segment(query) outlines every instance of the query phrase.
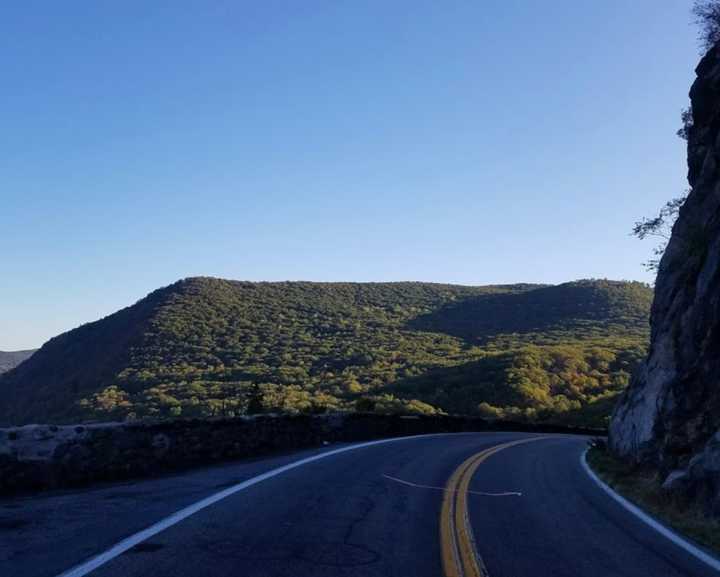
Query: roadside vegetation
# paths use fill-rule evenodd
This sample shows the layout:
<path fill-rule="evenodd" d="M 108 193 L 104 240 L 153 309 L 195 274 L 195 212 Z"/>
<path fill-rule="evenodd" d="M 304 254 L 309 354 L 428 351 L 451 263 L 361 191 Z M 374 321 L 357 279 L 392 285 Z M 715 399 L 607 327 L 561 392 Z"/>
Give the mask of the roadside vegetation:
<path fill-rule="evenodd" d="M 634 466 L 619 460 L 608 451 L 604 441 L 594 443 L 587 454 L 588 464 L 601 479 L 624 497 L 682 535 L 720 553 L 720 520 L 708 518 L 697 505 L 682 497 L 662 489 L 657 471 L 646 467 Z"/>

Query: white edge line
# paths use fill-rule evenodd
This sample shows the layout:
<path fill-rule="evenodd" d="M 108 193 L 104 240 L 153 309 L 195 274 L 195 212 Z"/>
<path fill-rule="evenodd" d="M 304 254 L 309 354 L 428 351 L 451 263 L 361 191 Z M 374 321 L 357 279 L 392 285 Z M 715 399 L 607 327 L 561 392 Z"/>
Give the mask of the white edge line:
<path fill-rule="evenodd" d="M 588 475 L 601 489 L 622 506 L 665 537 L 684 550 L 709 566 L 720 573 L 720 561 L 685 539 L 675 532 L 671 530 L 635 505 L 620 495 L 598 477 L 588 465 L 586 456 L 589 449 L 585 449 L 581 456 L 581 463 L 583 468 Z"/>
<path fill-rule="evenodd" d="M 261 482 L 306 464 L 348 451 L 381 444 L 406 440 L 442 436 L 453 433 L 438 433 L 432 434 L 397 437 L 354 444 L 314 455 L 271 470 L 234 485 L 181 509 L 162 520 L 122 540 L 112 547 L 92 558 L 62 573 L 56 577 L 83 577 L 103 565 L 140 543 L 221 500 Z"/>

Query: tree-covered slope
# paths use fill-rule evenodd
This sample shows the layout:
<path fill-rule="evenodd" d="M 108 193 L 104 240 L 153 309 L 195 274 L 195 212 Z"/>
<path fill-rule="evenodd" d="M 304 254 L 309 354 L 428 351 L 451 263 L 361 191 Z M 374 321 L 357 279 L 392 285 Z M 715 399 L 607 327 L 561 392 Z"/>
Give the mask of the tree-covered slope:
<path fill-rule="evenodd" d="M 36 350 L 23 350 L 21 351 L 0 351 L 0 373 L 3 373 L 15 367 L 30 357 Z"/>
<path fill-rule="evenodd" d="M 157 416 L 211 416 L 266 411 L 364 410 L 459 413 L 600 423 L 608 415 L 609 399 L 626 385 L 630 371 L 645 352 L 651 289 L 638 283 L 583 281 L 555 286 L 525 285 L 470 287 L 424 283 L 252 283 L 193 277 L 157 291 L 133 306 L 52 339 L 27 362 L 0 378 L 0 422 L 59 421 Z"/>

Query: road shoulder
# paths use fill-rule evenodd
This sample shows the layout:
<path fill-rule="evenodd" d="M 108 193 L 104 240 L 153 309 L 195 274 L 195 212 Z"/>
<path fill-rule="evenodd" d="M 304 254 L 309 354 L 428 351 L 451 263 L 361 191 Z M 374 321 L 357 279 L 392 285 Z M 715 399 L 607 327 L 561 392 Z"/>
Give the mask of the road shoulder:
<path fill-rule="evenodd" d="M 720 525 L 717 521 L 705 519 L 698 511 L 693 510 L 674 500 L 662 490 L 656 480 L 649 474 L 631 469 L 626 465 L 617 461 L 600 448 L 591 446 L 581 454 L 581 465 L 592 481 L 621 506 L 666 538 L 711 568 L 720 572 Z"/>

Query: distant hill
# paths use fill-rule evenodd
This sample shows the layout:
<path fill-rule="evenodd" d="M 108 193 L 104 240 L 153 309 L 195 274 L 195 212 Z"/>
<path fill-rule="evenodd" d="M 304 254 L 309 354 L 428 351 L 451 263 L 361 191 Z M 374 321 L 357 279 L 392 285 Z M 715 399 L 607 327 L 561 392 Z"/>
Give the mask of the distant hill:
<path fill-rule="evenodd" d="M 445 412 L 597 424 L 605 421 L 612 399 L 627 384 L 630 373 L 646 351 L 651 290 L 644 284 L 596 280 L 549 286 L 527 284 L 475 287 L 422 283 L 255 283 L 192 277 L 156 291 L 130 307 L 52 339 L 26 362 L 0 377 L 0 423 L 55 422 L 115 418 L 230 415 L 261 412 L 319 412 L 329 410 L 365 410 L 411 412 Z"/>
<path fill-rule="evenodd" d="M 30 357 L 35 351 L 35 349 L 31 350 L 13 351 L 6 352 L 0 350 L 0 373 L 6 372 L 15 367 Z"/>

